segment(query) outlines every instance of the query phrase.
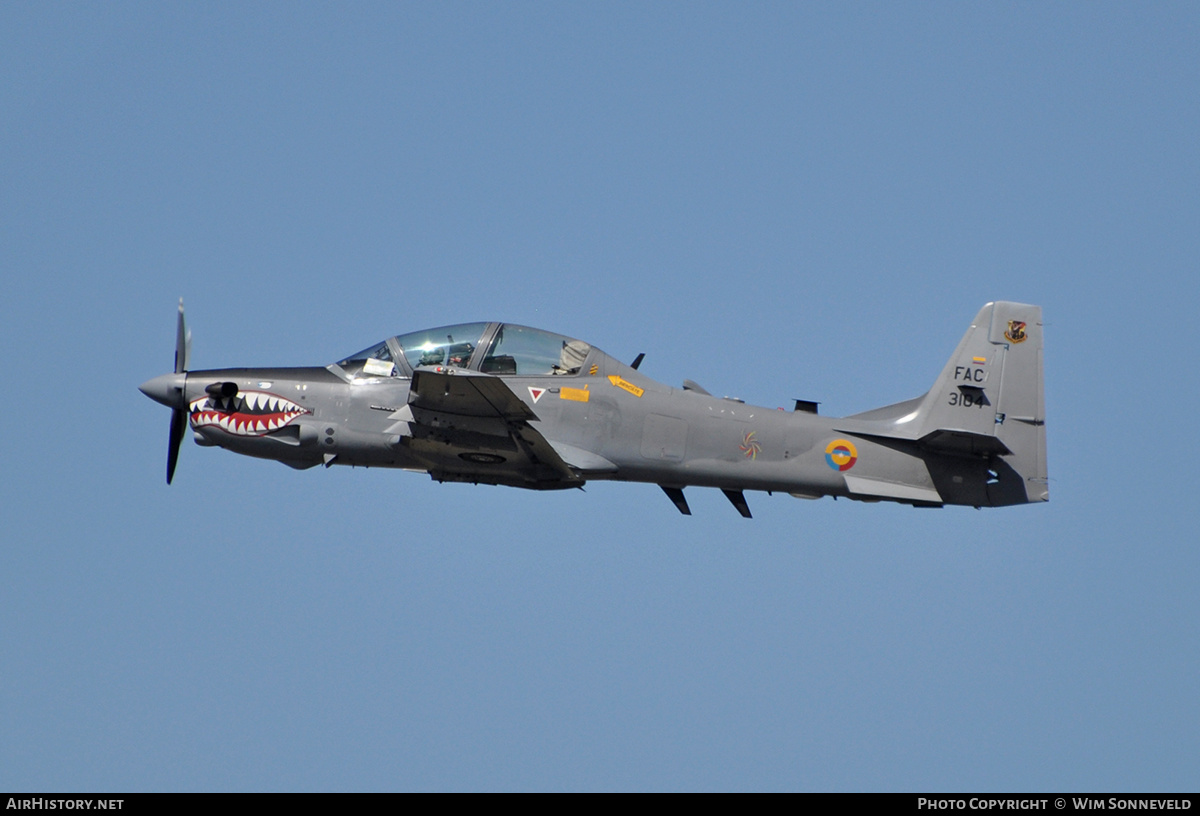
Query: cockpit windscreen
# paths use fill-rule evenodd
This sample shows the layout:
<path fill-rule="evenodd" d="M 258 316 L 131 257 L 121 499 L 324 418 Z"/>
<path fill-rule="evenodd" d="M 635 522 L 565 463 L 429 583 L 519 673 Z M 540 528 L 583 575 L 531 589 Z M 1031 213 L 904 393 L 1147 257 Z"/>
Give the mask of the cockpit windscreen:
<path fill-rule="evenodd" d="M 351 378 L 364 377 L 395 376 L 399 373 L 396 368 L 391 351 L 385 340 L 354 354 L 347 358 L 337 363 Z"/>

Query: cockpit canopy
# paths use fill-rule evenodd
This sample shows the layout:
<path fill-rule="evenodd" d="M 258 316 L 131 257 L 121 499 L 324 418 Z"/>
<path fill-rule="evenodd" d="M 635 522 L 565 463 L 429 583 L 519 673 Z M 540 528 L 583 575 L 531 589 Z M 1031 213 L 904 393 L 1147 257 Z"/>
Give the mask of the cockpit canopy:
<path fill-rule="evenodd" d="M 425 366 L 448 366 L 473 369 L 501 376 L 570 376 L 579 374 L 592 348 L 587 343 L 564 336 L 513 324 L 487 323 L 467 323 L 415 332 L 393 337 L 375 344 L 339 362 L 339 366 L 352 378 L 411 376 L 414 369 Z"/>

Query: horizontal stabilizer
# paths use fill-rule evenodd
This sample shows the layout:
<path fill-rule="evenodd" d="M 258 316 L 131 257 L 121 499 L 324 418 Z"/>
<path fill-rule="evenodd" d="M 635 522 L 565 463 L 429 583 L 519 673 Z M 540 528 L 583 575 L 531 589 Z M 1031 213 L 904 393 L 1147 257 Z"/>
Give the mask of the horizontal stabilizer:
<path fill-rule="evenodd" d="M 919 439 L 918 444 L 925 449 L 945 453 L 980 456 L 1008 455 L 1012 453 L 999 437 L 965 431 L 938 429 Z"/>

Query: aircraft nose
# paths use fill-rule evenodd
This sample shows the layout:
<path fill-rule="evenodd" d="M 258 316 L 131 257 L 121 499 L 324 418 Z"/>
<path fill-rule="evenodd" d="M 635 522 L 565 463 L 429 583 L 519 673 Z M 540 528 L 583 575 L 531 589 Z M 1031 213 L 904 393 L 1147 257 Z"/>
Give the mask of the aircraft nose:
<path fill-rule="evenodd" d="M 168 407 L 175 408 L 184 407 L 184 401 L 186 373 L 169 373 L 151 379 L 139 386 L 139 390 L 148 397 Z"/>

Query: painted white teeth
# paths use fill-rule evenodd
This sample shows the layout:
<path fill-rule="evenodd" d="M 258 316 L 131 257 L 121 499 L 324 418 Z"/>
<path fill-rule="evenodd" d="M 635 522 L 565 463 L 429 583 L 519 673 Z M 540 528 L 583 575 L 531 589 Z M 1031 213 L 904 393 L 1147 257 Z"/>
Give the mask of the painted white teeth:
<path fill-rule="evenodd" d="M 233 398 L 213 399 L 207 396 L 199 397 L 189 403 L 189 420 L 194 428 L 218 427 L 233 435 L 249 437 L 261 436 L 284 427 L 298 417 L 308 413 L 303 407 L 289 400 L 261 391 L 246 391 Z"/>

